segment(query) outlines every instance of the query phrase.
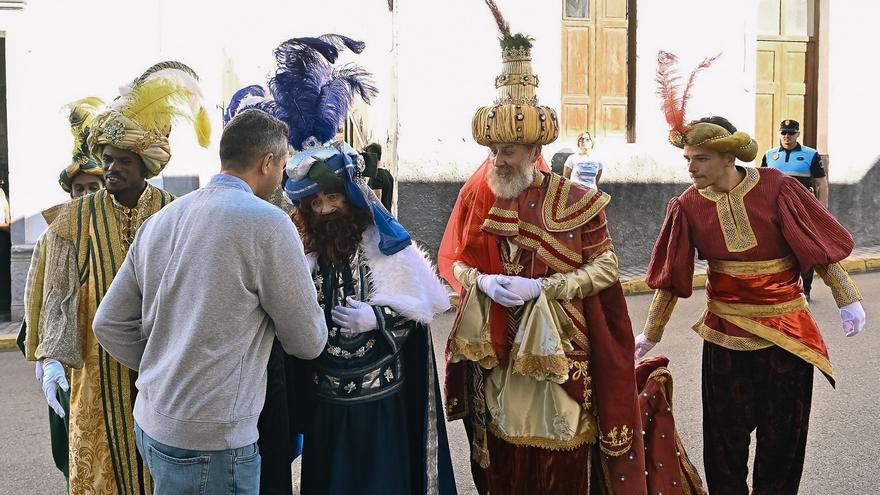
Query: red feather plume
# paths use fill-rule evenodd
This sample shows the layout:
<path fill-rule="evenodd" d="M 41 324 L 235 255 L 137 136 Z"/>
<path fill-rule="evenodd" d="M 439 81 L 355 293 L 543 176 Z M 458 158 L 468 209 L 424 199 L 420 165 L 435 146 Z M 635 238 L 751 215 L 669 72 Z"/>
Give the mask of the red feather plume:
<path fill-rule="evenodd" d="M 691 72 L 684 90 L 679 97 L 678 90 L 678 83 L 680 78 L 675 67 L 678 62 L 678 58 L 675 54 L 661 50 L 658 54 L 658 62 L 656 80 L 658 84 L 657 94 L 661 97 L 665 117 L 671 128 L 683 134 L 689 130 L 689 126 L 685 123 L 686 113 L 686 108 L 695 79 L 697 74 L 708 67 L 722 55 L 720 54 L 705 59 Z"/>
<path fill-rule="evenodd" d="M 675 54 L 661 50 L 658 54 L 656 81 L 658 85 L 657 94 L 662 100 L 662 106 L 666 120 L 670 126 L 672 130 L 676 130 L 682 133 L 686 132 L 684 121 L 684 115 L 681 109 L 681 99 L 678 94 L 678 85 L 679 77 L 677 73 L 676 67 L 678 60 Z"/>
<path fill-rule="evenodd" d="M 494 17 L 500 31 L 503 36 L 510 36 L 510 30 L 508 22 L 504 18 L 494 0 L 485 0 L 485 2 L 488 6 Z"/>
<path fill-rule="evenodd" d="M 696 75 L 701 71 L 707 68 L 716 60 L 721 56 L 721 52 L 715 56 L 706 58 L 691 72 L 686 86 L 682 94 L 681 103 L 681 110 L 682 118 L 684 118 L 686 111 L 686 106 L 689 99 L 689 95 L 694 83 Z"/>

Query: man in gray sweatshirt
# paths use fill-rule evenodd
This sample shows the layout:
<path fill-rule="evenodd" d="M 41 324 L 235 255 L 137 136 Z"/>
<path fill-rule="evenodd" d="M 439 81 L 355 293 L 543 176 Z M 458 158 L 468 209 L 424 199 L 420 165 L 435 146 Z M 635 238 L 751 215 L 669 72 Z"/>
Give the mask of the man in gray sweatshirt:
<path fill-rule="evenodd" d="M 95 317 L 93 328 L 98 341 L 116 360 L 138 372 L 134 414 L 137 445 L 153 476 L 156 493 L 257 493 L 259 489 L 260 456 L 256 444 L 258 437 L 257 423 L 265 398 L 267 361 L 276 335 L 286 352 L 306 360 L 319 356 L 327 342 L 327 330 L 300 238 L 289 217 L 266 201 L 279 183 L 287 158 L 287 125 L 260 111 L 246 110 L 226 124 L 220 144 L 221 173 L 214 176 L 206 187 L 177 199 L 143 224 Z"/>

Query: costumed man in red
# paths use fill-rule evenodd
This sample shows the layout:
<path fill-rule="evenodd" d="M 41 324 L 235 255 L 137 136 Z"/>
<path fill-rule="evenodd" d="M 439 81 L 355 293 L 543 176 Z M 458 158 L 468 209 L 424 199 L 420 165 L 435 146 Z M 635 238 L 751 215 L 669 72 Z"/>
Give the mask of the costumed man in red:
<path fill-rule="evenodd" d="M 636 338 L 636 360 L 650 350 L 660 339 L 678 298 L 691 296 L 695 254 L 709 263 L 707 287 L 708 307 L 693 328 L 704 339 L 702 379 L 704 462 L 709 491 L 714 494 L 747 494 L 750 432 L 758 430 L 752 490 L 754 494 L 796 494 L 801 479 L 809 420 L 814 366 L 834 385 L 834 377 L 825 345 L 804 297 L 799 275 L 814 267 L 829 286 L 840 309 L 844 333 L 850 337 L 860 332 L 866 322 L 859 291 L 840 263 L 853 249 L 853 238 L 800 183 L 775 169 L 738 166 L 735 159 L 748 163 L 756 157 L 757 143 L 722 117 L 709 117 L 685 124 L 685 107 L 696 70 L 679 98 L 675 82 L 675 55 L 660 51 L 658 77 L 667 120 L 671 126 L 669 141 L 683 150 L 694 185 L 669 202 L 666 218 L 653 252 L 645 282 L 656 291 L 643 334 Z M 707 59 L 698 69 L 708 66 L 713 59 Z"/>
<path fill-rule="evenodd" d="M 442 276 L 461 293 L 459 308 L 447 346 L 447 412 L 450 420 L 464 419 L 471 447 L 473 476 L 480 494 L 529 494 L 646 493 L 645 465 L 632 354 L 634 342 L 604 209 L 609 195 L 579 186 L 550 172 L 541 155 L 541 146 L 552 142 L 559 136 L 556 111 L 536 103 L 537 78 L 531 68 L 531 38 L 511 32 L 492 1 L 487 0 L 501 29 L 503 72 L 495 80 L 500 94 L 494 105 L 480 108 L 473 119 L 473 139 L 490 149 L 490 156 L 461 190 L 440 247 L 439 263 Z"/>

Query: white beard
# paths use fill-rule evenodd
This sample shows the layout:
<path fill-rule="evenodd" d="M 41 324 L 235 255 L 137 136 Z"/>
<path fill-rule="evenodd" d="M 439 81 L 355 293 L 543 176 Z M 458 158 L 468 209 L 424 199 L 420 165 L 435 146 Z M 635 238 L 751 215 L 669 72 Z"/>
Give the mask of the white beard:
<path fill-rule="evenodd" d="M 532 163 L 523 168 L 513 170 L 512 176 L 507 177 L 501 177 L 497 175 L 497 170 L 494 166 L 489 169 L 487 176 L 487 182 L 490 189 L 496 197 L 504 199 L 510 199 L 518 197 L 534 180 L 535 169 Z"/>

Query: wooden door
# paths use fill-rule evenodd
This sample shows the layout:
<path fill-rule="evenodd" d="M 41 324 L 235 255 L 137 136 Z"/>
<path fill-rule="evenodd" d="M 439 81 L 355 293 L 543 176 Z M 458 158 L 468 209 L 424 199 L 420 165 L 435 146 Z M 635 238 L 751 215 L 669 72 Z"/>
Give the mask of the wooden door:
<path fill-rule="evenodd" d="M 816 125 L 814 114 L 808 111 L 815 93 L 810 91 L 808 86 L 816 82 L 807 75 L 808 62 L 816 45 L 808 27 L 808 0 L 759 0 L 759 14 L 756 65 L 756 114 L 755 137 L 759 146 L 759 157 L 769 149 L 779 145 L 779 123 L 786 119 L 793 119 L 801 123 L 802 136 L 814 135 L 812 131 Z"/>
<path fill-rule="evenodd" d="M 805 75 L 806 69 L 807 41 L 758 41 L 757 52 L 756 117 L 756 139 L 761 153 L 778 145 L 778 126 L 783 119 L 793 119 L 805 126 L 804 115 L 806 91 Z"/>
<path fill-rule="evenodd" d="M 628 69 L 627 60 L 629 49 L 627 9 L 628 0 L 563 0 L 562 53 L 562 101 L 561 116 L 562 120 L 561 139 L 571 140 L 579 133 L 587 130 L 599 138 L 625 139 L 627 130 L 628 80 Z"/>
<path fill-rule="evenodd" d="M 595 123 L 596 135 L 607 138 L 611 137 L 622 139 L 626 138 L 627 122 L 627 62 L 628 44 L 627 21 L 627 2 L 623 0 L 597 0 L 599 13 L 597 17 L 596 70 L 594 76 L 597 82 L 596 101 L 597 116 Z"/>

